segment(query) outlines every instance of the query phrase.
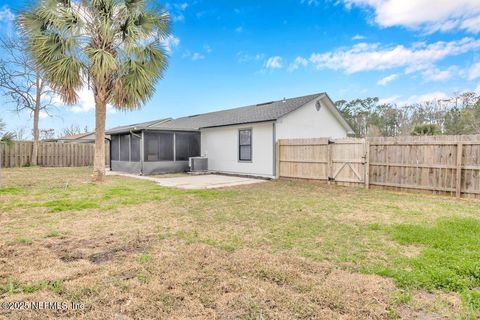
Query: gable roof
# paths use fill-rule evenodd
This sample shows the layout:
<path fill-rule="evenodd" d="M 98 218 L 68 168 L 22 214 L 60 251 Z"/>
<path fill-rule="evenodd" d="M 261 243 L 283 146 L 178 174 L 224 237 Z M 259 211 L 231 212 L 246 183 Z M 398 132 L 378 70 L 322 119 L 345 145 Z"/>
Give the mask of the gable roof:
<path fill-rule="evenodd" d="M 322 93 L 311 95 L 257 104 L 248 106 L 225 110 L 184 117 L 167 122 L 152 126 L 152 128 L 161 129 L 183 130 L 190 129 L 196 129 L 223 126 L 276 120 L 281 117 L 297 109 L 322 95 Z"/>
<path fill-rule="evenodd" d="M 274 101 L 231 109 L 183 117 L 176 119 L 165 119 L 149 122 L 147 126 L 141 126 L 141 124 L 119 127 L 107 131 L 108 134 L 126 132 L 130 131 L 129 128 L 135 127 L 135 129 L 166 130 L 184 130 L 184 131 L 232 125 L 253 123 L 258 122 L 274 121 L 300 108 L 306 104 L 318 98 L 327 98 L 328 102 L 327 105 L 336 117 L 349 133 L 353 132 L 351 128 L 342 116 L 326 93 L 319 93 L 310 95 L 293 98 Z"/>

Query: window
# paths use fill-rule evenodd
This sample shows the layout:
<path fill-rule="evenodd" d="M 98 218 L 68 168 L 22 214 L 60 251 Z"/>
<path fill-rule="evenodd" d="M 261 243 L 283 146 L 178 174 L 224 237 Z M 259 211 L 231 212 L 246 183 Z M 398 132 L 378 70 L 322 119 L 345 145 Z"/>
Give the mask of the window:
<path fill-rule="evenodd" d="M 120 161 L 130 161 L 129 157 L 130 151 L 130 135 L 123 135 L 121 136 L 120 137 Z"/>
<path fill-rule="evenodd" d="M 189 157 L 194 157 L 200 155 L 200 135 L 197 133 L 178 133 L 178 131 L 175 135 L 176 159 L 178 161 L 187 161 Z"/>
<path fill-rule="evenodd" d="M 111 138 L 111 160 L 114 161 L 118 161 L 119 159 L 119 136 L 115 135 L 114 134 Z"/>
<path fill-rule="evenodd" d="M 242 161 L 252 161 L 252 130 L 250 129 L 242 129 L 240 130 L 239 131 L 239 160 Z"/>
<path fill-rule="evenodd" d="M 173 133 L 155 133 L 147 132 L 144 134 L 145 140 L 145 161 L 173 161 Z"/>

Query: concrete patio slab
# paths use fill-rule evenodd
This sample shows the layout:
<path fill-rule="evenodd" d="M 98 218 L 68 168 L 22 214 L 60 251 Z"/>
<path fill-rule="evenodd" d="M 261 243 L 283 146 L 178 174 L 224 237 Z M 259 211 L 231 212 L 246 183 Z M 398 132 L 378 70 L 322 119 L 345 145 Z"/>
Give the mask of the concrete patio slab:
<path fill-rule="evenodd" d="M 108 175 L 117 175 L 146 180 L 153 181 L 162 186 L 169 187 L 174 187 L 182 189 L 208 189 L 228 187 L 266 182 L 267 180 L 242 177 L 222 175 L 216 174 L 194 175 L 183 176 L 179 177 L 165 178 L 141 176 L 117 172 L 108 172 Z"/>

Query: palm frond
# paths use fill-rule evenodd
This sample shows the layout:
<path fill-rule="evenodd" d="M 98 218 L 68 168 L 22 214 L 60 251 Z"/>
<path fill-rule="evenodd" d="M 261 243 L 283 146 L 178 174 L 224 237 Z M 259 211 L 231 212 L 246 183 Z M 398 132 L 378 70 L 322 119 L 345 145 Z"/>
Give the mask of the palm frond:
<path fill-rule="evenodd" d="M 78 2 L 71 2 L 67 0 L 39 0 L 40 4 L 33 10 L 20 15 L 19 24 L 30 40 L 29 47 L 35 62 L 39 65 L 53 89 L 57 91 L 66 103 L 75 103 L 77 99 L 76 91 L 91 82 L 96 94 L 101 87 L 105 99 L 120 109 L 129 109 L 138 108 L 153 95 L 156 81 L 161 78 L 167 65 L 167 56 L 160 46 L 160 42 L 168 35 L 170 21 L 167 13 L 142 0 L 85 0 Z"/>
<path fill-rule="evenodd" d="M 85 50 L 86 54 L 91 62 L 90 71 L 93 77 L 100 79 L 105 79 L 117 69 L 117 63 L 114 56 L 109 52 L 103 49 L 92 48 L 90 47 Z"/>

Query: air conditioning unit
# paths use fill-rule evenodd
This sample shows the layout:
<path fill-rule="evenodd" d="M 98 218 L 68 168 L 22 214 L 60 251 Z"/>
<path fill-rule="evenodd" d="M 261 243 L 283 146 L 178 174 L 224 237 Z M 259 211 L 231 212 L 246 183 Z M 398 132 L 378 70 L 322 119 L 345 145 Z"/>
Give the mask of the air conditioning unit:
<path fill-rule="evenodd" d="M 208 158 L 204 157 L 191 157 L 190 156 L 189 161 L 190 172 L 204 172 L 208 171 Z"/>

